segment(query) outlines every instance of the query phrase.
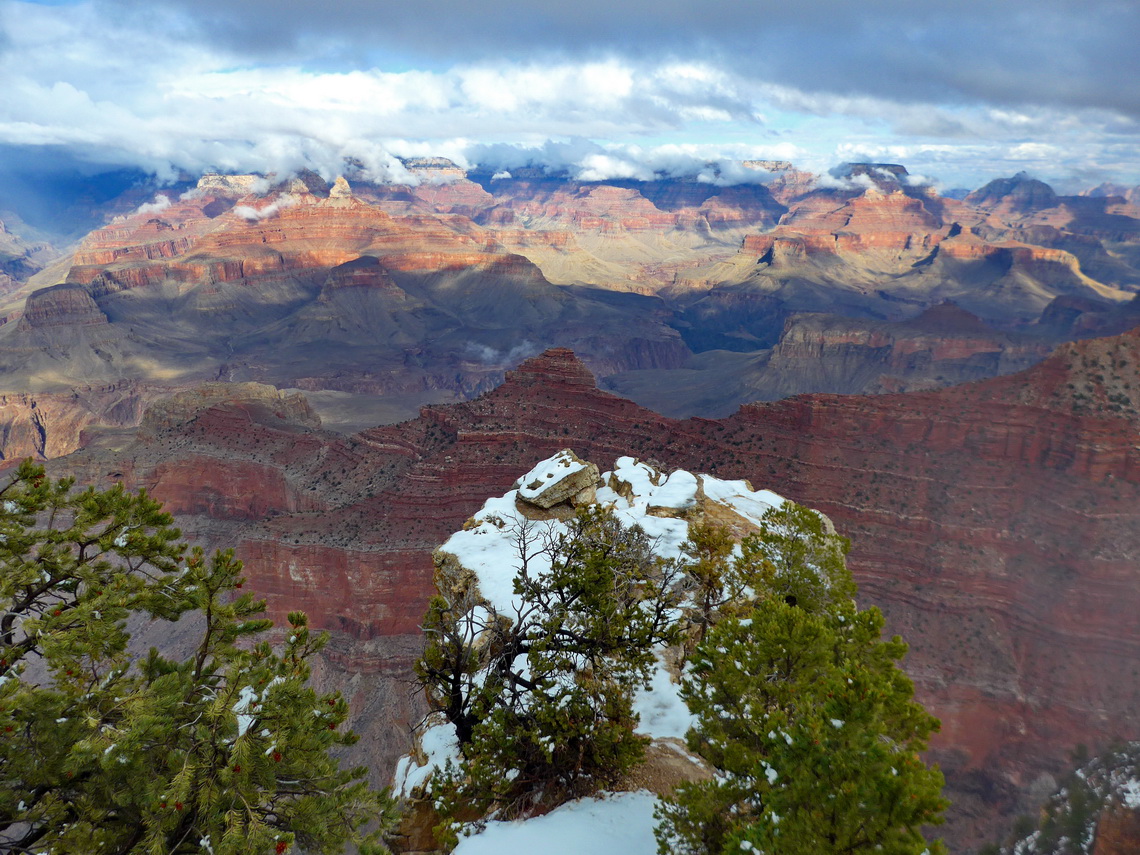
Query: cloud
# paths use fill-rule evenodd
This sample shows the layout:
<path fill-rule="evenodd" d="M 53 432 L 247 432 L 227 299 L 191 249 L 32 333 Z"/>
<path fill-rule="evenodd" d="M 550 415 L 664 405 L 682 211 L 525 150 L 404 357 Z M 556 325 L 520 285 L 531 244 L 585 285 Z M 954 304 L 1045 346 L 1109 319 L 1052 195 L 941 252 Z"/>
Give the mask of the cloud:
<path fill-rule="evenodd" d="M 773 175 L 762 169 L 743 166 L 744 161 L 767 160 L 794 160 L 804 152 L 789 143 L 762 144 L 668 144 L 657 146 L 609 143 L 603 144 L 580 138 L 565 141 L 544 141 L 541 145 L 467 144 L 460 159 L 465 164 L 493 174 L 491 179 L 511 177 L 513 170 L 538 169 L 550 177 L 565 177 L 585 181 L 629 180 L 648 181 L 670 178 L 684 178 L 720 186 L 767 183 Z"/>
<path fill-rule="evenodd" d="M 244 205 L 238 205 L 233 208 L 233 213 L 250 222 L 254 222 L 269 219 L 277 215 L 283 209 L 298 204 L 299 200 L 294 196 L 287 194 L 283 194 L 269 204 L 260 208 Z"/>
<path fill-rule="evenodd" d="M 504 172 L 535 165 L 587 180 L 684 176 L 715 184 L 764 181 L 765 173 L 741 167 L 743 158 L 786 159 L 819 173 L 844 160 L 890 160 L 945 181 L 973 183 L 1013 171 L 1020 156 L 1053 179 L 1079 175 L 1140 182 L 1140 90 L 1120 82 L 1140 78 L 1140 56 L 1131 41 L 1140 27 L 1140 5 L 1128 0 L 965 0 L 943 7 L 900 0 L 768 2 L 713 0 L 701 4 L 584 0 L 578 3 L 434 0 L 379 9 L 373 0 L 343 0 L 329 5 L 270 0 L 83 0 L 56 6 L 0 0 L 1 146 L 41 151 L 44 159 L 135 167 L 168 179 L 209 170 L 287 174 L 306 167 L 333 179 L 351 157 L 373 181 L 417 183 L 398 157 L 438 155 Z"/>
<path fill-rule="evenodd" d="M 464 354 L 467 358 L 487 366 L 506 368 L 513 367 L 523 360 L 539 353 L 542 349 L 540 345 L 529 340 L 524 340 L 508 350 L 501 350 L 476 342 L 468 342 L 465 347 Z"/>
<path fill-rule="evenodd" d="M 153 202 L 141 204 L 135 214 L 142 214 L 157 213 L 162 211 L 171 206 L 171 200 L 166 194 L 158 194 Z"/>
<path fill-rule="evenodd" d="M 912 0 L 801 0 L 793 5 L 773 0 L 707 0 L 701 3 L 662 3 L 657 0 L 581 0 L 573 4 L 544 0 L 483 0 L 422 0 L 418 3 L 377 5 L 371 0 L 341 0 L 327 5 L 295 0 L 106 0 L 99 7 L 117 18 L 160 17 L 174 21 L 201 40 L 262 61 L 292 63 L 298 59 L 369 66 L 380 56 L 392 56 L 417 67 L 483 62 L 506 55 L 526 61 L 617 55 L 643 60 L 670 57 L 718 62 L 723 69 L 753 68 L 758 77 L 805 91 L 846 95 L 863 94 L 908 102 L 971 102 L 1100 107 L 1140 117 L 1140 90 L 1120 82 L 1140 78 L 1140 52 L 1135 51 L 1135 34 L 1140 31 L 1140 6 L 1131 0 L 969 0 L 948 4 L 916 3 Z"/>

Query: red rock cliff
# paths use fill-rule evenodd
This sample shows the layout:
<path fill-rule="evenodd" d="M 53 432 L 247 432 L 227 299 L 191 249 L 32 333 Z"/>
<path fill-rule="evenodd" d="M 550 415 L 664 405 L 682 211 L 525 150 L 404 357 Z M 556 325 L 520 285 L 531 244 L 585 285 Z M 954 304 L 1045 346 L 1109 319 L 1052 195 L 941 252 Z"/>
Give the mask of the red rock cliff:
<path fill-rule="evenodd" d="M 121 472 L 179 510 L 180 524 L 209 543 L 237 543 L 255 590 L 268 597 L 274 616 L 300 606 L 335 634 L 328 673 L 384 693 L 402 692 L 431 584 L 430 550 L 490 496 L 504 491 L 535 459 L 567 446 L 604 466 L 623 453 L 753 482 L 825 511 L 854 542 L 851 562 L 865 602 L 879 604 L 912 645 L 906 665 L 924 701 L 945 723 L 933 752 L 948 773 L 955 806 L 947 834 L 958 848 L 986 841 L 1008 814 L 1028 809 L 1021 799 L 1040 774 L 1057 770 L 1072 745 L 1136 736 L 1140 681 L 1133 669 L 1140 657 L 1140 442 L 1140 332 L 1064 347 L 1043 363 L 1021 374 L 935 392 L 864 397 L 817 395 L 746 407 L 728 419 L 672 421 L 595 388 L 588 371 L 566 350 L 549 351 L 513 371 L 504 385 L 473 402 L 424 408 L 419 419 L 342 439 L 238 402 L 209 408 L 184 425 L 171 426 L 119 449 L 92 447 L 58 463 L 89 481 Z M 390 716 L 411 715 L 410 702 L 366 709 L 357 723 L 375 763 L 389 762 L 405 745 Z M 234 472 L 234 478 L 207 477 L 208 489 L 196 495 L 207 471 Z"/>

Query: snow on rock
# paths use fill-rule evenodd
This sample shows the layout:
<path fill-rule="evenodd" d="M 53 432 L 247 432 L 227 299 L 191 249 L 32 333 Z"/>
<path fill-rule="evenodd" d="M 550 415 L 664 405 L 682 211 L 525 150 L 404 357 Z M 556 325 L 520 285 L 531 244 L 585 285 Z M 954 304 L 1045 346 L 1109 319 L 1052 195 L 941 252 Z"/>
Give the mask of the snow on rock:
<path fill-rule="evenodd" d="M 1131 809 L 1140 809 L 1140 780 L 1130 779 L 1121 786 L 1120 791 L 1123 802 L 1125 806 Z"/>
<path fill-rule="evenodd" d="M 518 511 L 517 500 L 523 498 L 532 503 L 546 488 L 540 485 L 552 484 L 597 467 L 578 458 L 571 450 L 563 450 L 533 467 L 519 482 L 520 486 L 501 497 L 488 499 L 464 530 L 454 534 L 438 550 L 451 556 L 476 575 L 481 594 L 502 613 L 511 614 L 517 604 L 513 590 L 513 578 L 525 557 L 531 574 L 540 574 L 550 567 L 542 551 L 545 544 L 567 530 L 561 520 L 531 520 Z M 596 490 L 595 503 L 610 507 L 625 525 L 639 525 L 655 543 L 655 552 L 663 558 L 677 558 L 689 532 L 685 515 L 696 507 L 700 497 L 757 526 L 765 510 L 780 505 L 785 499 L 770 491 L 753 491 L 746 481 L 728 481 L 678 470 L 666 476 L 649 465 L 629 456 L 617 460 L 614 470 L 593 478 L 605 485 Z"/>
<path fill-rule="evenodd" d="M 662 485 L 653 492 L 652 501 L 649 507 L 653 510 L 684 510 L 694 507 L 697 501 L 698 483 L 698 477 L 684 470 L 678 470 L 668 476 Z"/>
<path fill-rule="evenodd" d="M 548 507 L 565 502 L 608 506 L 626 526 L 639 525 L 654 542 L 655 553 L 665 559 L 681 558 L 691 518 L 731 519 L 738 531 L 758 527 L 765 511 L 783 503 L 784 499 L 771 491 L 754 491 L 746 481 L 728 481 L 678 470 L 667 474 L 631 457 L 618 458 L 612 471 L 599 476 L 597 467 L 566 449 L 534 466 L 506 496 L 488 499 L 481 510 L 437 550 L 436 562 L 452 562 L 473 574 L 481 597 L 501 615 L 511 616 L 521 604 L 512 583 L 524 560 L 529 574 L 539 576 L 550 569 L 546 548 L 568 529 L 561 519 L 533 519 L 527 507 Z M 578 853 L 628 855 L 656 853 L 652 814 L 655 797 L 643 791 L 575 801 L 543 816 L 519 822 L 489 822 L 483 832 L 463 840 L 454 852 L 464 855 L 527 853 Z M 633 705 L 640 719 L 638 731 L 656 739 L 682 740 L 694 722 L 660 653 L 658 666 L 648 688 L 639 690 Z M 453 727 L 435 715 L 419 733 L 422 765 L 407 756 L 398 761 L 395 789 L 404 796 L 429 783 L 432 771 L 459 757 Z"/>
<path fill-rule="evenodd" d="M 769 490 L 753 490 L 750 484 L 742 479 L 729 481 L 703 476 L 702 481 L 705 497 L 713 502 L 725 505 L 754 524 L 759 524 L 764 513 L 771 508 L 780 506 L 786 499 Z"/>
<path fill-rule="evenodd" d="M 557 504 L 569 501 L 579 504 L 592 502 L 598 478 L 597 466 L 582 460 L 570 449 L 564 449 L 552 457 L 542 461 L 520 479 L 517 497 L 526 502 L 547 510 Z"/>
<path fill-rule="evenodd" d="M 486 828 L 478 835 L 461 840 L 453 855 L 584 855 L 655 855 L 657 848 L 653 833 L 656 796 L 644 791 L 577 800 L 556 809 L 548 814 L 523 821 L 505 822 L 488 822 Z"/>
<path fill-rule="evenodd" d="M 404 755 L 398 762 L 394 777 L 394 791 L 401 796 L 409 796 L 426 782 L 435 770 L 446 768 L 449 761 L 457 765 L 460 759 L 458 742 L 455 736 L 454 729 L 439 722 L 434 722 L 423 730 L 418 746 L 427 761 L 422 765 L 415 765 L 412 756 Z"/>

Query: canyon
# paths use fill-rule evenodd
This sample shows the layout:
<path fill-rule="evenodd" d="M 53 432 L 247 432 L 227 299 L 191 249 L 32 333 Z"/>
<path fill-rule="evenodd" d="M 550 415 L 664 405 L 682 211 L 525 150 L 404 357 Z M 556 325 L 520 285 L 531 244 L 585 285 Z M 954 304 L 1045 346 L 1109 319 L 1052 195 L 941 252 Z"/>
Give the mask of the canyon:
<path fill-rule="evenodd" d="M 731 186 L 680 180 L 583 182 L 523 169 L 503 178 L 437 161 L 410 164 L 419 185 L 375 185 L 349 172 L 331 184 L 310 173 L 274 183 L 260 177 L 211 175 L 107 222 L 61 258 L 18 238 L 8 240 L 0 331 L 0 452 L 4 466 L 30 455 L 86 484 L 121 482 L 161 499 L 193 542 L 238 550 L 253 588 L 279 620 L 298 607 L 332 635 L 315 677 L 346 692 L 362 739 L 355 752 L 383 785 L 423 711 L 410 666 L 422 646 L 419 625 L 432 585 L 431 550 L 542 458 L 568 447 L 605 469 L 625 455 L 765 487 L 825 512 L 850 539 L 861 604 L 877 604 L 912 647 L 904 666 L 943 727 L 930 753 L 946 772 L 954 805 L 945 834 L 959 852 L 997 839 L 1015 814 L 1034 811 L 1062 774 L 1073 746 L 1137 738 L 1134 711 L 1140 698 L 1136 578 L 1140 539 L 1140 207 L 1118 188 L 1066 197 L 1024 175 L 996 181 L 961 199 L 941 196 L 894 164 L 849 164 L 825 180 L 781 163 L 756 163 L 757 183 Z"/>
<path fill-rule="evenodd" d="M 892 164 L 849 164 L 826 181 L 780 162 L 753 162 L 757 182 L 727 186 L 688 180 L 585 182 L 521 169 L 512 177 L 461 171 L 447 160 L 412 163 L 418 185 L 376 185 L 350 171 L 330 185 L 312 172 L 274 183 L 258 176 L 205 175 L 183 192 L 168 191 L 88 234 L 70 254 L 54 261 L 13 237 L 8 292 L 0 308 L 0 395 L 7 392 L 0 455 L 48 457 L 76 449 L 85 426 L 138 424 L 142 406 L 123 404 L 124 394 L 141 403 L 212 381 L 248 381 L 306 390 L 328 424 L 351 431 L 368 425 L 367 412 L 388 407 L 387 420 L 414 416 L 420 404 L 471 398 L 501 383 L 506 369 L 549 346 L 571 347 L 607 387 L 672 416 L 724 416 L 743 403 L 807 392 L 874 393 L 945 386 L 1017 370 L 1039 360 L 1061 341 L 1122 331 L 1140 321 L 1140 209 L 1122 195 L 1061 196 L 1025 175 L 996 181 L 961 200 L 945 197 Z"/>
<path fill-rule="evenodd" d="M 185 394 L 152 406 L 139 429 L 90 430 L 85 448 L 52 463 L 52 470 L 96 484 L 119 479 L 164 501 L 188 535 L 208 545 L 236 545 L 253 588 L 278 618 L 300 606 L 333 635 L 319 678 L 348 686 L 364 753 L 380 772 L 407 746 L 409 726 L 421 712 L 411 680 L 411 663 L 420 648 L 419 621 L 432 585 L 431 551 L 492 495 L 501 494 L 537 460 L 567 446 L 604 466 L 623 454 L 754 483 L 821 510 L 854 542 L 850 561 L 865 604 L 877 604 L 912 646 L 905 664 L 922 700 L 944 723 L 931 752 L 947 774 L 953 807 L 945 833 L 958 849 L 995 839 L 1009 818 L 1046 795 L 1074 745 L 1136 738 L 1134 710 L 1140 698 L 1135 560 L 1140 551 L 1140 452 L 1135 441 L 1140 421 L 1140 335 L 1135 332 L 1065 346 L 1024 372 L 941 390 L 872 396 L 811 395 L 746 406 L 727 418 L 672 420 L 597 388 L 593 375 L 568 349 L 553 349 L 511 371 L 501 386 L 471 401 L 425 407 L 414 420 L 344 436 L 320 430 L 301 393 L 282 393 L 265 386 L 217 386 L 201 396 Z"/>

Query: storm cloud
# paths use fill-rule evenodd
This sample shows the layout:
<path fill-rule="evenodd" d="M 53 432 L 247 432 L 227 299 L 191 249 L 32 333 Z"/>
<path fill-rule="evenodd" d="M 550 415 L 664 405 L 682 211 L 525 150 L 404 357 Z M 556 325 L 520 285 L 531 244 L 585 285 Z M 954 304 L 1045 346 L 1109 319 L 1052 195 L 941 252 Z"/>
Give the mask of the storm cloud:
<path fill-rule="evenodd" d="M 928 3 L 911 0 L 801 0 L 791 3 L 768 0 L 581 0 L 572 4 L 554 0 L 420 0 L 414 4 L 348 0 L 325 4 L 296 0 L 105 0 L 106 6 L 130 14 L 152 14 L 155 7 L 176 13 L 186 26 L 239 53 L 253 52 L 264 59 L 292 61 L 300 57 L 366 63 L 381 54 L 415 62 L 483 62 L 488 60 L 619 55 L 637 59 L 705 57 L 728 69 L 808 91 L 909 100 L 1100 107 L 1140 118 L 1140 52 L 1135 49 L 1140 28 L 1140 4 L 1127 0 L 964 0 L 951 3 Z"/>

